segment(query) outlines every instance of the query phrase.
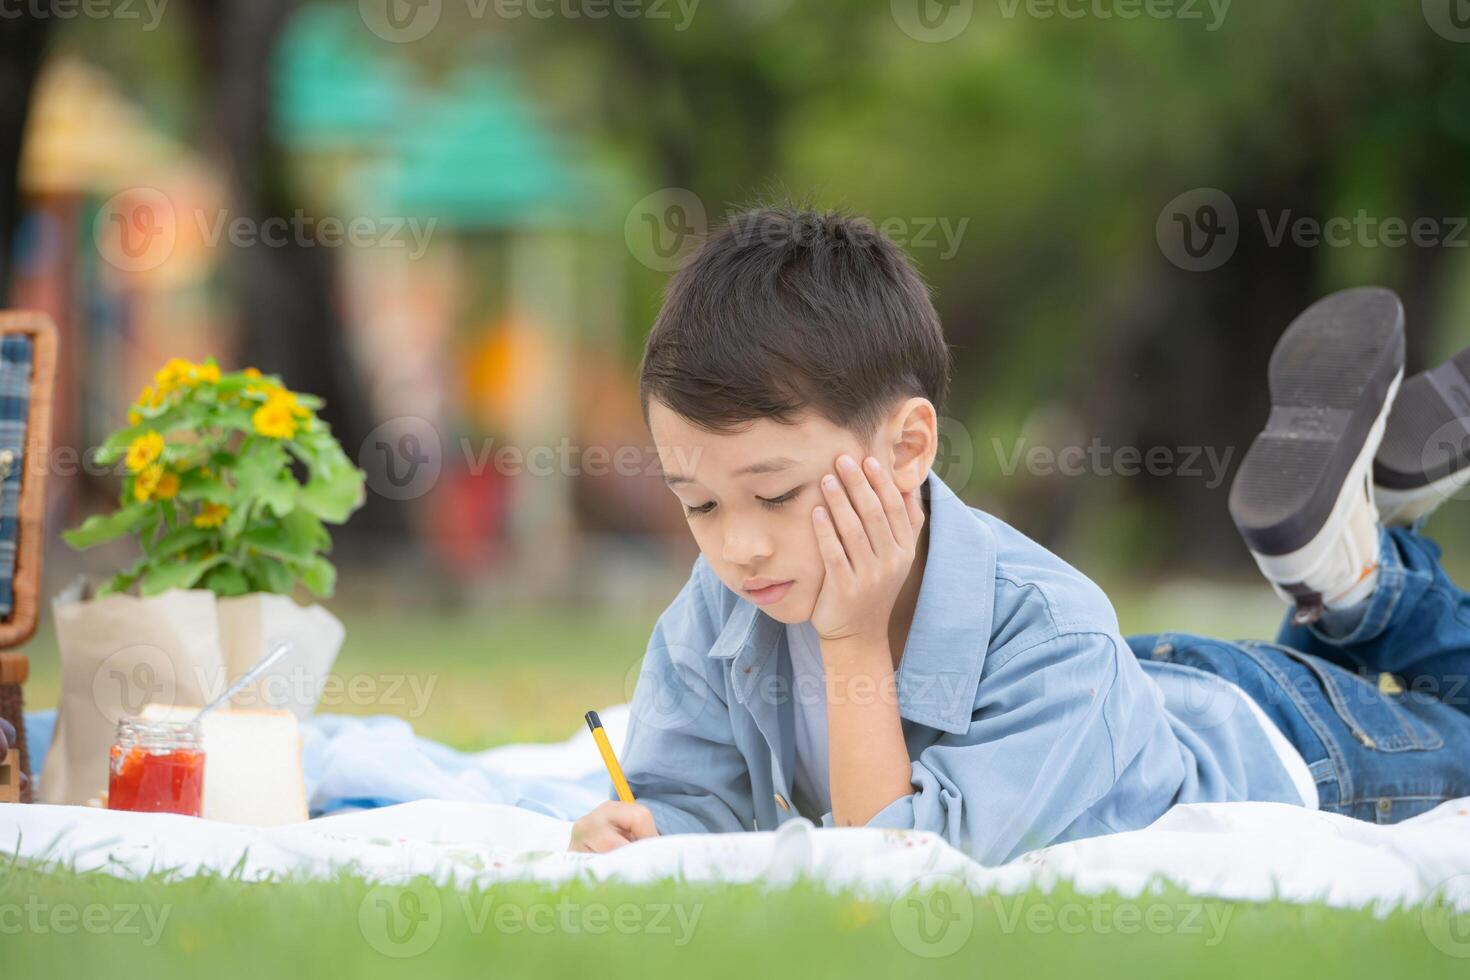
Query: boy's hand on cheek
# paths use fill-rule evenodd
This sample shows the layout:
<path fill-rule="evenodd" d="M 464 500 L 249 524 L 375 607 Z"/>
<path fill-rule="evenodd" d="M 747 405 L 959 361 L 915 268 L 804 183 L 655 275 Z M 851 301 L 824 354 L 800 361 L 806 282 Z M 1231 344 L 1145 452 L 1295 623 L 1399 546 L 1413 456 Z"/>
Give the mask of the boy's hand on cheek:
<path fill-rule="evenodd" d="M 886 470 L 871 456 L 860 465 L 846 454 L 838 458 L 835 478 L 829 475 L 820 482 L 825 504 L 813 510 L 812 521 L 825 568 L 825 579 L 812 615 L 812 624 L 824 642 L 857 638 L 887 641 L 888 621 L 898 595 L 912 567 L 925 514 L 915 495 L 901 493 Z"/>

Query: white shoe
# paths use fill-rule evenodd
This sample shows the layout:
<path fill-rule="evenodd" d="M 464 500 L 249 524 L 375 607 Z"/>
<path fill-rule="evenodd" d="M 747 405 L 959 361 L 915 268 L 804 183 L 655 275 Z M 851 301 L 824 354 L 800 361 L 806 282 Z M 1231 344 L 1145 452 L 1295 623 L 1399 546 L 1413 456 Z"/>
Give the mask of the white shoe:
<path fill-rule="evenodd" d="M 1426 517 L 1444 501 L 1457 494 L 1470 480 L 1470 347 L 1440 366 L 1407 379 L 1390 413 L 1384 440 L 1377 453 L 1374 468 L 1375 495 L 1385 525 L 1411 525 Z"/>
<path fill-rule="evenodd" d="M 1273 351 L 1269 371 L 1272 411 L 1264 430 L 1256 437 L 1234 479 L 1228 504 L 1235 522 L 1263 573 L 1282 597 L 1296 605 L 1298 622 L 1313 622 L 1325 607 L 1343 608 L 1367 599 L 1376 584 L 1379 559 L 1378 517 L 1371 472 L 1404 371 L 1403 305 L 1390 290 L 1364 287 L 1337 293 L 1314 304 L 1290 325 Z"/>

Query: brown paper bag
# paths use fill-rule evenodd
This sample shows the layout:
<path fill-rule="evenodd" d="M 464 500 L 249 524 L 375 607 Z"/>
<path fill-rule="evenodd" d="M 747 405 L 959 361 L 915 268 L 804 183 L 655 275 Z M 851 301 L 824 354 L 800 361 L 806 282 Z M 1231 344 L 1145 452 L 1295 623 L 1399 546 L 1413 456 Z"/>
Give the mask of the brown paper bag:
<path fill-rule="evenodd" d="M 259 661 L 278 638 L 292 641 L 292 650 L 259 678 L 231 699 L 231 706 L 241 709 L 287 709 L 300 721 L 312 716 L 346 633 L 341 621 L 319 605 L 302 607 L 285 595 L 259 593 L 219 599 L 217 604 L 225 666 L 231 681 Z"/>
<path fill-rule="evenodd" d="M 84 803 L 99 796 L 108 783 L 108 755 L 119 719 L 139 717 L 147 704 L 173 706 L 206 704 L 223 692 L 230 682 L 254 664 L 277 638 L 291 641 L 294 650 L 264 676 L 231 699 L 232 706 L 243 708 L 283 708 L 300 720 L 311 716 L 345 635 L 341 622 L 320 606 L 300 607 L 287 596 L 260 594 L 220 599 L 207 590 L 174 590 L 152 597 L 112 595 L 99 599 L 82 599 L 78 588 L 58 596 L 53 604 L 62 669 L 62 690 L 53 740 L 40 778 L 38 799 L 45 803 Z"/>
<path fill-rule="evenodd" d="M 147 598 L 118 594 L 82 602 L 75 591 L 52 602 L 61 659 L 62 689 L 54 733 L 40 780 L 38 799 L 44 803 L 80 804 L 97 797 L 108 787 L 108 755 L 119 719 L 138 717 L 148 704 L 202 704 L 211 699 L 205 686 L 225 673 L 214 594 L 206 591 L 178 590 Z"/>

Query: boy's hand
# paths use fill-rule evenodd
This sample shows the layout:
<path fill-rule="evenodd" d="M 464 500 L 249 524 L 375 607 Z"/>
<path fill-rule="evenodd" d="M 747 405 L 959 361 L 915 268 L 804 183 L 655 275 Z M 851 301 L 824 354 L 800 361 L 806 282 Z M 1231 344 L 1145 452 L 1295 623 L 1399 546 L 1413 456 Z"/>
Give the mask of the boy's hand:
<path fill-rule="evenodd" d="M 889 619 L 898 595 L 912 567 L 925 515 L 915 493 L 902 494 L 875 458 L 868 457 L 861 467 L 845 454 L 837 459 L 837 477 L 825 476 L 820 483 L 827 506 L 813 510 L 813 523 L 825 567 L 825 578 L 812 615 L 812 624 L 822 640 L 841 640 L 859 636 L 886 641 Z"/>
<path fill-rule="evenodd" d="M 574 822 L 568 850 L 595 853 L 603 853 L 614 850 L 636 840 L 658 836 L 653 816 L 647 808 L 638 804 L 609 800 Z"/>

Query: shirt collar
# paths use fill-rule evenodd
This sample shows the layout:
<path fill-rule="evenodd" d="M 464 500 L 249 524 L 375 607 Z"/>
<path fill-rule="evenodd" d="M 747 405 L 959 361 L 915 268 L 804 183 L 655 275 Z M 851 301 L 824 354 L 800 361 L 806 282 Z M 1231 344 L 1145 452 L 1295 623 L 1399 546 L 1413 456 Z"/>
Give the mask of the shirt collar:
<path fill-rule="evenodd" d="M 901 717 L 950 733 L 961 734 L 970 728 L 975 696 L 989 643 L 993 615 L 996 545 L 991 531 L 935 474 L 927 480 L 929 544 L 921 590 L 897 678 Z M 738 696 L 745 702 L 778 648 L 783 626 L 742 598 L 709 651 L 711 658 L 735 658 L 732 674 Z"/>

